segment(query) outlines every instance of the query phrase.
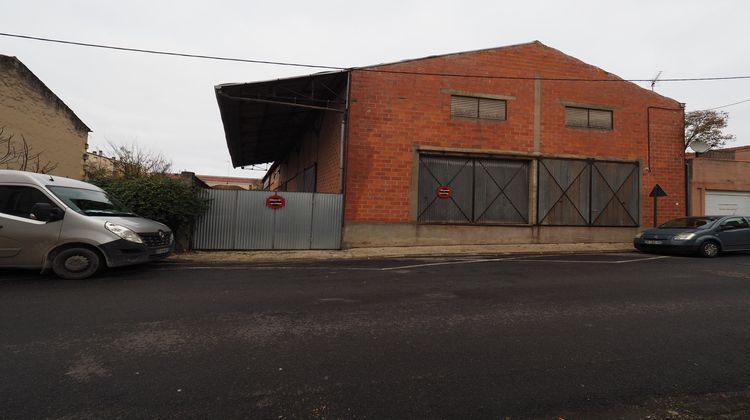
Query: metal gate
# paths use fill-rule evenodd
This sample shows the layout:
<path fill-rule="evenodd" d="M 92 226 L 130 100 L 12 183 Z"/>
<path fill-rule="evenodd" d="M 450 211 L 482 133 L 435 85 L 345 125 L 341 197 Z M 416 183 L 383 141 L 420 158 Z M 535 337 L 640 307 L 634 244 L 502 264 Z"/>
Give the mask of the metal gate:
<path fill-rule="evenodd" d="M 538 177 L 539 188 L 538 201 L 538 224 L 545 225 L 586 226 L 638 226 L 639 214 L 639 167 L 637 163 L 566 159 L 540 159 Z"/>
<path fill-rule="evenodd" d="M 513 224 L 527 224 L 529 203 L 529 161 L 517 159 L 484 159 L 465 157 L 453 157 L 420 155 L 418 214 L 418 222 L 423 223 Z"/>
<path fill-rule="evenodd" d="M 339 249 L 341 244 L 342 208 L 343 199 L 341 194 L 231 190 L 205 190 L 205 197 L 211 201 L 209 211 L 196 222 L 193 238 L 193 248 L 205 250 L 301 249 Z"/>

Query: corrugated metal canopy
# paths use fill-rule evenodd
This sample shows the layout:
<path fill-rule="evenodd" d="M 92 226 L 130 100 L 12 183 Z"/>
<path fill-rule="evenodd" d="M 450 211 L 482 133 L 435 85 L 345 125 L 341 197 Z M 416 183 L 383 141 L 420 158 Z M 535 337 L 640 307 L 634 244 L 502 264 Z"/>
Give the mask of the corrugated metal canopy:
<path fill-rule="evenodd" d="M 348 71 L 320 73 L 301 77 L 254 83 L 217 85 L 215 89 L 228 147 L 234 167 L 277 161 L 284 157 L 323 112 L 345 112 L 345 89 Z"/>

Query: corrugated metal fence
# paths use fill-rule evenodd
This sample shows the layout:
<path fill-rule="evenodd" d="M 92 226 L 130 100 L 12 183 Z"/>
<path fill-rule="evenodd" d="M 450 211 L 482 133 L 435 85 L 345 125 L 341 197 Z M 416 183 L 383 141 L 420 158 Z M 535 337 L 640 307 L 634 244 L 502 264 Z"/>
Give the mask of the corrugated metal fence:
<path fill-rule="evenodd" d="M 211 200 L 210 209 L 196 224 L 193 237 L 193 248 L 207 250 L 299 249 L 340 249 L 343 201 L 342 194 L 255 191 L 235 190 L 205 190 L 205 197 Z M 266 205 L 266 199 L 277 194 L 285 200 L 284 207 L 273 209 Z"/>

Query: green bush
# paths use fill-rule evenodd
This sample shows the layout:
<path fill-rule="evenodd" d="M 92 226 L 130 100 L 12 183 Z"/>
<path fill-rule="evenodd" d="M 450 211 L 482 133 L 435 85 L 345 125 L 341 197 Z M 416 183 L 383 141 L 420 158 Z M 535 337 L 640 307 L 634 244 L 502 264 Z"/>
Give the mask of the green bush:
<path fill-rule="evenodd" d="M 165 224 L 170 227 L 177 237 L 179 232 L 184 235 L 189 234 L 193 222 L 209 208 L 209 201 L 201 197 L 199 188 L 189 185 L 183 181 L 160 174 L 154 174 L 133 178 L 110 177 L 93 179 L 89 181 L 108 192 L 140 216 L 155 220 Z"/>

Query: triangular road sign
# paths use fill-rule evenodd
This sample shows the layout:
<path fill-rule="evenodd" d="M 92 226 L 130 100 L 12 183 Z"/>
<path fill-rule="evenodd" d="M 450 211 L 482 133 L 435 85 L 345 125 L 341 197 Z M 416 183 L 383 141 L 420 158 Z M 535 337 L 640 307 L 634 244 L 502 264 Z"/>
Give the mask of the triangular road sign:
<path fill-rule="evenodd" d="M 667 196 L 667 194 L 662 188 L 659 184 L 656 184 L 652 190 L 649 195 L 649 197 L 662 197 Z"/>

